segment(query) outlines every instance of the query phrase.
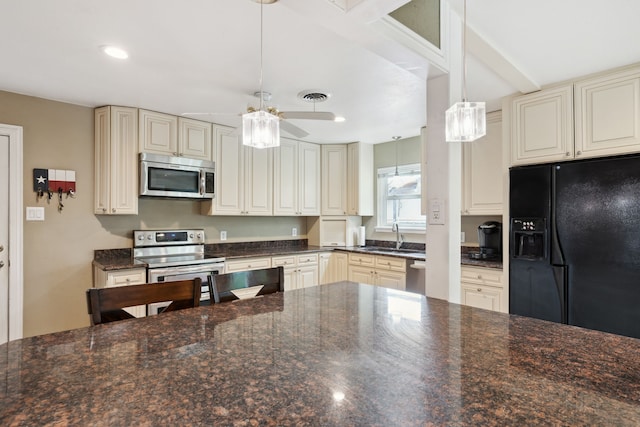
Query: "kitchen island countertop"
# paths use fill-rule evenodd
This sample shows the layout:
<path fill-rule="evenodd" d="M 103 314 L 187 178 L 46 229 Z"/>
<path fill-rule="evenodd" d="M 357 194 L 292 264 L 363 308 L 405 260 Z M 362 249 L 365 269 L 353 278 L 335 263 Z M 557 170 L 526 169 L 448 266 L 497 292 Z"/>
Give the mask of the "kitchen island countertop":
<path fill-rule="evenodd" d="M 182 310 L 148 318 L 134 319 L 19 340 L 0 345 L 0 425 L 278 425 L 372 425 L 387 426 L 430 425 L 462 426 L 473 425 L 599 425 L 634 426 L 640 424 L 640 340 L 527 318 L 462 306 L 404 292 L 350 282 L 338 283 L 268 295 L 254 299 Z"/>

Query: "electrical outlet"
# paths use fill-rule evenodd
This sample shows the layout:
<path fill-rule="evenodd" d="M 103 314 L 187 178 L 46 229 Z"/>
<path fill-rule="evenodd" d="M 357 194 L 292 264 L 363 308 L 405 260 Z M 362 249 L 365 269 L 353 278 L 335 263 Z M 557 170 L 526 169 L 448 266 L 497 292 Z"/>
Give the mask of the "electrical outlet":
<path fill-rule="evenodd" d="M 223 241 L 227 240 L 227 232 L 225 231 L 220 231 L 220 240 Z"/>
<path fill-rule="evenodd" d="M 293 227 L 295 228 L 292 228 L 292 235 L 293 237 L 297 236 L 297 228 Z"/>

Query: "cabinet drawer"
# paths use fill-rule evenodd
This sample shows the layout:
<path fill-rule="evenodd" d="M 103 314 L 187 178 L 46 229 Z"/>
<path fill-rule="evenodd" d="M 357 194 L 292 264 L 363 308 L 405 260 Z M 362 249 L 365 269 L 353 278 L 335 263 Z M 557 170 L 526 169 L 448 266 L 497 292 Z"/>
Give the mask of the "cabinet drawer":
<path fill-rule="evenodd" d="M 369 255 L 356 253 L 349 253 L 349 264 L 355 265 L 368 266 L 375 267 L 375 258 L 373 255 Z"/>
<path fill-rule="evenodd" d="M 247 259 L 227 261 L 225 263 L 225 273 L 229 273 L 234 272 L 260 269 L 269 268 L 271 267 L 271 258 L 247 258 Z"/>
<path fill-rule="evenodd" d="M 501 311 L 501 307 L 503 295 L 503 291 L 492 287 L 477 285 L 471 285 L 463 284 L 461 288 L 462 292 L 462 304 L 484 309 L 495 311 Z"/>
<path fill-rule="evenodd" d="M 375 263 L 377 269 L 384 269 L 388 270 L 405 272 L 406 268 L 406 263 L 405 259 L 401 258 L 380 256 L 376 256 Z"/>
<path fill-rule="evenodd" d="M 292 256 L 286 256 L 272 257 L 272 267 L 276 267 L 280 266 L 287 267 L 295 266 L 296 265 L 296 261 L 295 256 L 291 255 Z"/>
<path fill-rule="evenodd" d="M 462 282 L 499 287 L 503 287 L 502 280 L 502 270 L 474 267 L 461 267 L 461 280 Z"/>
<path fill-rule="evenodd" d="M 137 270 L 114 271 L 107 273 L 106 287 L 122 286 L 129 285 L 146 283 L 146 269 L 135 269 Z"/>
<path fill-rule="evenodd" d="M 305 264 L 317 264 L 318 262 L 318 254 L 316 253 L 317 254 L 312 254 L 298 255 L 297 260 L 299 266 Z"/>

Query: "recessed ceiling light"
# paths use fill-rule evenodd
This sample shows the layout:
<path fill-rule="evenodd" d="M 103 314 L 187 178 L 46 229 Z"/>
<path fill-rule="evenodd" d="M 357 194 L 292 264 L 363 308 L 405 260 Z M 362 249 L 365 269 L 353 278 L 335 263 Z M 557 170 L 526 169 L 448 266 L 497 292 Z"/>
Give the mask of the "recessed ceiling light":
<path fill-rule="evenodd" d="M 346 120 L 346 118 L 341 116 L 336 116 L 334 120 L 336 122 L 345 122 Z"/>
<path fill-rule="evenodd" d="M 118 59 L 127 59 L 128 57 L 128 53 L 124 50 L 115 46 L 112 46 L 108 45 L 106 46 L 102 46 L 101 48 L 105 54 Z"/>

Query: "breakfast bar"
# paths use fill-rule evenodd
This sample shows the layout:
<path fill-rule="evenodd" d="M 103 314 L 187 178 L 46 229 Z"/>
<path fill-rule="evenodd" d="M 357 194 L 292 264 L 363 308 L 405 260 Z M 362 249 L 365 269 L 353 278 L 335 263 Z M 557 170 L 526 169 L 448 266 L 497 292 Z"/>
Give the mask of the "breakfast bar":
<path fill-rule="evenodd" d="M 640 340 L 454 304 L 411 293 L 345 281 L 229 303 L 184 310 L 17 340 L 0 346 L 0 425 L 81 425 L 104 426 L 156 425 L 350 425 L 354 426 L 469 425 L 636 425 L 640 424 Z"/>

